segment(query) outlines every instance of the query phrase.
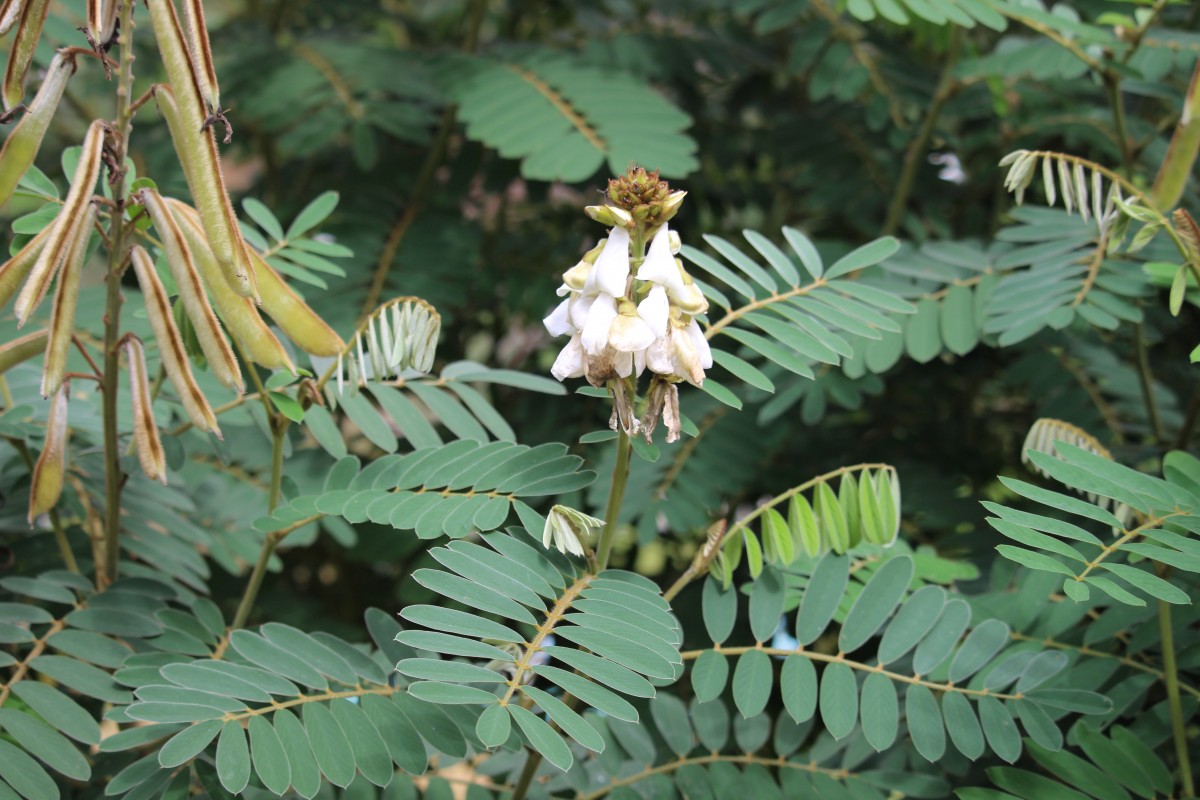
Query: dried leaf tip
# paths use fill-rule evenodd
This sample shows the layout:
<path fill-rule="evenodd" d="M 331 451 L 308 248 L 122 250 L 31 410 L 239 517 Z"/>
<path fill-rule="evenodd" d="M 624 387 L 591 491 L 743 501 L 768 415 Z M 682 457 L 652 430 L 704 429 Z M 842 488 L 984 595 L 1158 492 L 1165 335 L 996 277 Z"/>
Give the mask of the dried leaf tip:
<path fill-rule="evenodd" d="M 28 522 L 32 526 L 36 517 L 53 509 L 60 499 L 64 482 L 67 444 L 69 435 L 68 416 L 69 381 L 62 383 L 51 399 L 44 445 L 33 472 L 28 515 Z"/>
<path fill-rule="evenodd" d="M 165 454 L 153 413 L 151 392 L 142 342 L 137 337 L 129 336 L 124 340 L 123 345 L 127 359 L 130 384 L 134 443 L 140 465 L 144 473 L 150 479 L 167 484 Z"/>

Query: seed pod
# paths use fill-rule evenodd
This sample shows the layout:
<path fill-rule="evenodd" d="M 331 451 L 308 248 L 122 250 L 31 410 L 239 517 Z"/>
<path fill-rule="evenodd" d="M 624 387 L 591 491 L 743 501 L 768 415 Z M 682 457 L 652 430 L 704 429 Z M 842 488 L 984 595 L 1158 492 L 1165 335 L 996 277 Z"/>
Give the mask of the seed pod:
<path fill-rule="evenodd" d="M 195 330 L 203 351 L 214 374 L 222 384 L 239 392 L 244 392 L 244 384 L 238 363 L 208 300 L 191 251 L 178 224 L 160 194 L 154 189 L 146 188 L 133 195 L 147 210 L 159 235 L 185 310 Z"/>
<path fill-rule="evenodd" d="M 75 58 L 58 53 L 47 68 L 46 77 L 33 100 L 19 122 L 6 139 L 0 152 L 0 206 L 7 203 L 19 182 L 34 161 L 50 122 L 59 104 L 69 77 L 75 72 Z"/>
<path fill-rule="evenodd" d="M 340 355 L 346 346 L 343 340 L 289 287 L 272 267 L 255 251 L 247 245 L 246 249 L 257 275 L 262 308 L 300 349 L 313 355 L 328 357 Z"/>
<path fill-rule="evenodd" d="M 237 294 L 227 282 L 221 269 L 206 242 L 203 229 L 194 210 L 180 201 L 168 198 L 166 202 L 181 230 L 218 314 L 230 334 L 250 359 L 268 369 L 286 369 L 295 374 L 295 368 L 285 349 L 263 321 L 253 301 Z"/>
<path fill-rule="evenodd" d="M 0 0 L 0 35 L 6 34 L 20 17 L 25 4 L 24 0 Z"/>
<path fill-rule="evenodd" d="M 142 342 L 138 338 L 131 336 L 124 340 L 123 346 L 127 356 L 130 384 L 134 442 L 141 468 L 149 479 L 167 484 L 165 454 L 159 436 L 158 428 L 153 414 L 151 394 Z"/>
<path fill-rule="evenodd" d="M 49 5 L 49 0 L 26 0 L 23 7 L 19 25 L 10 52 L 2 88 L 3 102 L 6 110 L 11 110 L 21 103 L 24 95 L 24 80 L 40 38 Z"/>
<path fill-rule="evenodd" d="M 30 526 L 38 515 L 48 512 L 59 502 L 64 482 L 67 443 L 69 435 L 68 414 L 69 382 L 63 382 L 51 400 L 44 445 L 33 472 L 28 518 Z"/>
<path fill-rule="evenodd" d="M 87 0 L 87 24 L 86 35 L 90 42 L 97 51 L 104 51 L 116 32 L 119 7 L 121 0 Z"/>
<path fill-rule="evenodd" d="M 256 296 L 251 270 L 242 252 L 242 240 L 236 217 L 226 191 L 213 132 L 205 126 L 208 115 L 200 95 L 172 0 L 147 0 L 155 35 L 170 82 L 169 88 L 160 86 L 156 92 L 156 102 L 165 120 L 212 250 L 236 290 L 244 296 Z"/>
<path fill-rule="evenodd" d="M 76 226 L 77 236 L 70 249 L 61 269 L 55 294 L 44 364 L 41 392 L 44 397 L 52 396 L 62 383 L 68 352 L 74 331 L 74 325 L 82 271 L 86 257 L 87 248 L 96 214 L 94 207 L 89 204 L 80 225 Z"/>
<path fill-rule="evenodd" d="M 196 85 L 203 103 L 210 115 L 221 112 L 218 82 L 206 27 L 206 22 L 201 0 L 183 0 L 182 5 L 187 48 Z"/>
<path fill-rule="evenodd" d="M 131 260 L 144 296 L 146 311 L 158 345 L 161 359 L 167 375 L 179 396 L 188 418 L 197 429 L 213 433 L 221 438 L 220 430 L 215 416 L 206 398 L 195 381 L 181 337 L 172 317 L 170 302 L 149 255 L 141 246 L 134 246 L 131 251 Z"/>
<path fill-rule="evenodd" d="M 5 263 L 0 266 L 0 307 L 6 305 L 27 278 L 38 258 L 49 236 L 50 226 L 41 231 Z"/>
<path fill-rule="evenodd" d="M 35 356 L 44 352 L 49 331 L 42 329 L 19 337 L 7 342 L 0 347 L 0 375 L 13 367 Z"/>
<path fill-rule="evenodd" d="M 47 239 L 15 304 L 15 310 L 19 326 L 23 325 L 40 303 L 55 275 L 78 236 L 77 229 L 85 218 L 93 219 L 86 214 L 100 170 L 106 123 L 97 119 L 89 128 L 73 178 L 71 188 L 58 215 L 50 225 Z"/>

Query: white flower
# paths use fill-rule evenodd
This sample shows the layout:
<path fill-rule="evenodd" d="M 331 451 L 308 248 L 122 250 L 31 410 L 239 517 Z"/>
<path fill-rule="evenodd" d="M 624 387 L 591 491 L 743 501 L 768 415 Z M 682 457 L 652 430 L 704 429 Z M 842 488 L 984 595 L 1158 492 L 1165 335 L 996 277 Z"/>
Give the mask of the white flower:
<path fill-rule="evenodd" d="M 581 377 L 585 374 L 585 354 L 580 341 L 580 336 L 577 332 L 571 338 L 567 345 L 561 350 L 554 363 L 551 370 L 553 376 L 560 381 L 570 378 Z"/>
<path fill-rule="evenodd" d="M 628 232 L 622 228 L 612 228 L 603 250 L 596 259 L 594 267 L 588 275 L 583 288 L 584 294 L 604 293 L 615 297 L 624 295 L 630 270 L 630 238 Z"/>
<path fill-rule="evenodd" d="M 542 542 L 544 547 L 548 548 L 552 546 L 561 552 L 583 557 L 585 550 L 584 539 L 604 526 L 604 521 L 563 505 L 554 505 L 547 516 L 543 532 Z"/>
<path fill-rule="evenodd" d="M 601 292 L 589 305 L 586 312 L 586 319 L 581 330 L 581 338 L 583 346 L 587 354 L 593 356 L 600 355 L 608 344 L 610 330 L 617 313 L 615 297 Z"/>
<path fill-rule="evenodd" d="M 652 287 L 646 298 L 639 303 L 637 309 L 638 315 L 646 322 L 656 338 L 665 335 L 669 319 L 670 305 L 665 289 L 657 285 Z"/>
<path fill-rule="evenodd" d="M 548 332 L 555 337 L 572 333 L 575 329 L 570 318 L 570 305 L 573 298 L 569 298 L 562 301 L 543 321 Z"/>
<path fill-rule="evenodd" d="M 641 351 L 649 347 L 656 337 L 650 326 L 638 313 L 640 309 L 630 302 L 626 301 L 621 303 L 620 311 L 610 326 L 608 341 L 611 347 L 619 352 L 630 353 Z"/>
<path fill-rule="evenodd" d="M 712 367 L 713 362 L 709 345 L 696 321 L 692 320 L 686 324 L 674 319 L 666 335 L 658 339 L 646 350 L 646 364 L 653 372 L 664 375 L 674 375 L 698 386 L 702 385 L 704 378 L 704 370 Z"/>
<path fill-rule="evenodd" d="M 703 314 L 708 309 L 708 304 L 698 286 L 691 282 L 673 255 L 671 233 L 664 223 L 658 230 L 651 242 L 647 255 L 636 276 L 638 280 L 650 281 L 664 287 L 671 300 L 687 314 Z"/>

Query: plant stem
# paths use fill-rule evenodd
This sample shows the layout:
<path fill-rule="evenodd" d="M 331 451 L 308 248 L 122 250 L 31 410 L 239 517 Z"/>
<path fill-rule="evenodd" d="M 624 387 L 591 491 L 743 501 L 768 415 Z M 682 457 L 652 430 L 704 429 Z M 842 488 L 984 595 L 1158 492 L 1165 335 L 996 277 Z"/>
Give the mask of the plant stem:
<path fill-rule="evenodd" d="M 620 431 L 617 440 L 617 453 L 611 481 L 605 516 L 605 523 L 597 550 L 596 569 L 598 573 L 606 568 L 613 547 L 624 493 L 629 477 L 629 461 L 631 449 L 629 437 L 624 431 Z"/>
<path fill-rule="evenodd" d="M 261 587 L 270 559 L 274 552 L 275 548 L 290 529 L 266 533 L 259 556 L 251 573 L 231 626 L 231 631 L 242 627 L 248 618 Z M 273 512 L 279 503 L 283 473 L 283 455 L 289 421 L 280 414 L 271 419 L 273 435 L 272 450 L 272 462 L 268 498 L 268 513 Z"/>
<path fill-rule="evenodd" d="M 1189 750 L 1182 708 L 1174 643 L 1170 604 L 1159 599 L 1158 604 L 1158 616 L 1163 657 L 1163 668 L 1172 723 L 1173 735 L 1179 766 L 1184 797 L 1195 797 L 1195 787 L 1189 757 Z"/>
<path fill-rule="evenodd" d="M 268 499 L 268 513 L 273 512 L 278 505 L 280 498 L 283 473 L 284 447 L 289 421 L 281 415 L 275 420 L 272 450 L 272 463 Z"/>
<path fill-rule="evenodd" d="M 542 761 L 542 756 L 536 751 L 528 750 L 528 755 L 527 759 L 509 800 L 523 800 Z"/>
<path fill-rule="evenodd" d="M 105 461 L 105 491 L 103 563 L 96 563 L 96 583 L 100 589 L 116 579 L 119 550 L 118 546 L 121 518 L 121 493 L 125 476 L 121 474 L 118 434 L 117 397 L 119 365 L 120 312 L 123 300 L 120 290 L 121 276 L 125 262 L 124 184 L 123 180 L 114 188 L 115 207 L 110 222 L 105 321 L 103 390 L 103 437 Z M 135 0 L 124 0 L 120 8 L 121 58 L 118 74 L 116 119 L 113 128 L 115 162 L 121 169 L 125 162 L 133 112 L 130 102 L 133 79 L 133 10 Z"/>
<path fill-rule="evenodd" d="M 1151 431 L 1157 441 L 1163 441 L 1163 435 L 1153 387 L 1153 377 L 1149 362 L 1144 332 L 1144 324 L 1140 321 L 1135 327 L 1135 342 L 1137 354 L 1137 370 Z"/>
<path fill-rule="evenodd" d="M 939 116 L 945 105 L 959 89 L 960 85 L 953 75 L 953 70 L 957 61 L 960 33 L 956 27 L 953 32 L 947 56 L 939 82 L 919 131 L 905 152 L 901 174 L 892 197 L 881 235 L 891 235 L 899 228 L 905 210 L 914 187 L 918 169 L 931 139 Z"/>
<path fill-rule="evenodd" d="M 1132 178 L 1133 174 L 1134 159 L 1127 131 L 1126 120 L 1120 86 L 1120 77 L 1112 72 L 1108 72 L 1102 77 L 1107 90 L 1122 162 L 1122 171 L 1126 178 Z"/>

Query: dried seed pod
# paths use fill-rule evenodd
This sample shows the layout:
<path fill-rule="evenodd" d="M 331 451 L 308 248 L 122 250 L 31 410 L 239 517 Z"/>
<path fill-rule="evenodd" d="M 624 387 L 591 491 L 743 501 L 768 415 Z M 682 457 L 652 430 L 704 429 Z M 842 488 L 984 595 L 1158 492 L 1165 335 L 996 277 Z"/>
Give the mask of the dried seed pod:
<path fill-rule="evenodd" d="M 172 318 L 171 305 L 149 255 L 142 247 L 136 246 L 131 249 L 131 261 L 144 296 L 146 311 L 158 345 L 161 359 L 167 375 L 179 396 L 188 418 L 197 429 L 213 433 L 221 438 L 220 430 L 215 416 L 205 396 L 196 384 L 180 334 Z"/>
<path fill-rule="evenodd" d="M 219 114 L 221 110 L 218 84 L 208 36 L 202 0 L 183 0 L 182 5 L 187 48 L 196 85 L 202 100 L 209 114 Z"/>
<path fill-rule="evenodd" d="M 339 355 L 345 348 L 345 343 L 283 280 L 267 262 L 255 251 L 247 246 L 246 250 L 257 274 L 262 308 L 300 349 L 314 355 L 328 357 Z"/>
<path fill-rule="evenodd" d="M 41 231 L 5 263 L 0 266 L 0 307 L 6 305 L 27 278 L 38 258 L 49 236 L 50 230 L 49 226 Z"/>
<path fill-rule="evenodd" d="M 256 296 L 252 271 L 243 254 L 240 230 L 224 184 L 215 140 L 211 129 L 206 127 L 208 116 L 195 79 L 184 38 L 171 0 L 147 0 L 155 35 L 170 82 L 170 87 L 159 87 L 156 93 L 156 102 L 167 123 L 174 145 L 213 252 L 237 291 L 244 296 Z"/>
<path fill-rule="evenodd" d="M 165 453 L 162 446 L 153 412 L 151 394 L 142 342 L 131 335 L 122 342 L 127 356 L 130 383 L 134 442 L 141 468 L 149 479 L 167 483 Z"/>
<path fill-rule="evenodd" d="M 253 301 L 237 294 L 227 282 L 221 269 L 207 244 L 198 216 L 191 207 L 175 199 L 167 198 L 166 202 L 176 220 L 191 251 L 193 258 L 218 314 L 230 334 L 250 359 L 268 369 L 286 369 L 295 374 L 295 367 L 283 346 L 263 321 Z"/>
<path fill-rule="evenodd" d="M 31 526 L 38 515 L 48 512 L 59 502 L 64 482 L 67 444 L 69 435 L 68 414 L 69 382 L 64 382 L 58 389 L 51 400 L 44 445 L 33 472 L 28 517 Z"/>
<path fill-rule="evenodd" d="M 0 0 L 0 35 L 6 34 L 17 21 L 19 19 L 25 4 L 25 0 Z"/>
<path fill-rule="evenodd" d="M 87 0 L 87 27 L 85 33 L 90 42 L 97 51 L 102 52 L 106 50 L 116 31 L 118 20 L 118 13 L 121 0 Z"/>
<path fill-rule="evenodd" d="M 193 326 L 209 365 L 220 382 L 238 392 L 244 392 L 244 383 L 237 360 L 209 302 L 187 241 L 165 201 L 155 189 L 146 188 L 133 195 L 147 210 L 158 233 L 186 312 Z"/>
<path fill-rule="evenodd" d="M 49 0 L 26 0 L 22 9 L 19 25 L 10 51 L 2 89 L 3 102 L 6 110 L 11 110 L 21 103 L 24 95 L 24 80 L 40 38 L 49 6 Z"/>
<path fill-rule="evenodd" d="M 9 341 L 0 347 L 0 375 L 13 367 L 45 351 L 49 331 L 43 329 L 19 337 Z"/>
<path fill-rule="evenodd" d="M 63 380 L 68 352 L 74 331 L 74 324 L 80 285 L 80 279 L 96 214 L 94 206 L 89 204 L 80 225 L 76 226 L 77 234 L 60 271 L 53 307 L 50 326 L 50 335 L 47 344 L 43 372 L 41 392 L 44 397 L 49 397 L 57 391 Z"/>
<path fill-rule="evenodd" d="M 15 304 L 15 310 L 19 326 L 25 323 L 44 296 L 55 274 L 65 259 L 72 245 L 78 237 L 78 229 L 84 219 L 93 219 L 86 214 L 101 167 L 106 123 L 98 120 L 92 123 L 85 138 L 70 190 L 57 217 L 50 225 L 48 237 Z"/>
<path fill-rule="evenodd" d="M 34 161 L 50 122 L 60 102 L 69 77 L 75 72 L 75 58 L 58 53 L 48 67 L 45 79 L 27 110 L 5 141 L 0 152 L 0 206 L 7 203 L 19 182 Z"/>

